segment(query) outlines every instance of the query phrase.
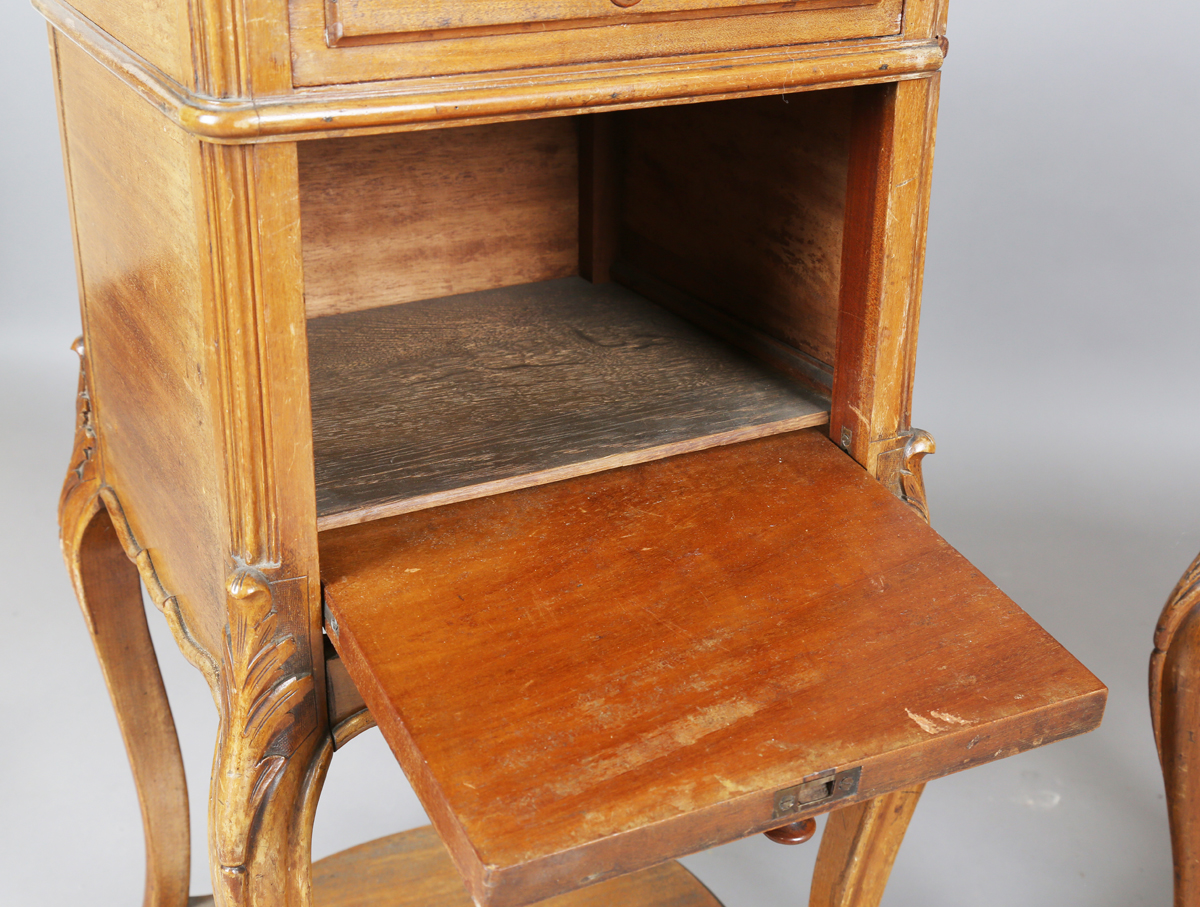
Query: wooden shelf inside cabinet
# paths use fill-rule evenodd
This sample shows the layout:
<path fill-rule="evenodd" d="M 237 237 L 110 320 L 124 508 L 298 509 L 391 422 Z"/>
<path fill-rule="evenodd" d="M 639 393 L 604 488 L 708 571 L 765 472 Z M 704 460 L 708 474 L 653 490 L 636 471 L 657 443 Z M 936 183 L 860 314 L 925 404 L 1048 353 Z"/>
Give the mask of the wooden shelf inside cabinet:
<path fill-rule="evenodd" d="M 477 904 L 513 907 L 1091 729 L 1099 723 L 1106 693 L 1101 683 L 922 521 L 818 431 L 808 429 L 324 532 L 320 550 L 330 634 L 348 670 L 451 852 Z"/>
<path fill-rule="evenodd" d="M 472 907 L 472 903 L 440 839 L 433 828 L 427 826 L 373 841 L 313 863 L 314 904 L 321 907 Z M 721 903 L 686 869 L 672 861 L 598 885 L 547 900 L 542 907 L 721 907 Z M 214 907 L 211 898 L 196 898 L 189 907 Z"/>
<path fill-rule="evenodd" d="M 569 278 L 312 319 L 308 324 L 318 508 L 321 528 L 334 527 L 824 423 L 828 421 L 828 400 L 820 393 L 775 372 L 622 286 Z"/>

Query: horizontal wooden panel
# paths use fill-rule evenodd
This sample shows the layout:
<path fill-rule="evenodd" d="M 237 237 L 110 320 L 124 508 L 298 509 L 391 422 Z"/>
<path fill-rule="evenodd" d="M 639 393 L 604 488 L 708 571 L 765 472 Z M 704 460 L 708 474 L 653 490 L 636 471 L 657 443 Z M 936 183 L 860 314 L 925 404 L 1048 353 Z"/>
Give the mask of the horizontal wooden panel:
<path fill-rule="evenodd" d="M 1103 685 L 911 511 L 815 429 L 712 450 L 325 533 L 319 538 L 327 606 L 339 623 L 333 642 L 479 902 L 508 907 L 779 825 L 781 796 L 820 772 L 858 770 L 856 791 L 840 802 L 871 797 L 1096 727 L 1107 695 Z M 828 810 L 831 802 L 809 802 L 790 818 Z"/>
<path fill-rule="evenodd" d="M 674 21 L 701 16 L 731 16 L 835 5 L 846 6 L 869 6 L 880 0 L 808 0 L 740 0 L 577 0 L 559 0 L 553 4 L 526 0 L 456 0 L 342 0 L 327 7 L 331 20 L 341 27 L 340 34 L 343 38 L 372 35 L 403 36 L 407 33 L 462 31 L 495 33 L 501 28 L 518 26 L 530 30 L 552 27 L 581 27 L 613 21 Z"/>
<path fill-rule="evenodd" d="M 846 5 L 846 0 L 818 0 L 761 15 L 709 16 L 668 23 L 656 21 L 654 14 L 590 21 L 591 27 L 547 28 L 546 23 L 532 23 L 507 33 L 477 34 L 468 29 L 420 33 L 431 40 L 395 40 L 393 36 L 368 36 L 328 42 L 336 37 L 338 22 L 327 20 L 325 0 L 294 0 L 290 7 L 294 81 L 297 86 L 326 85 L 475 73 L 518 71 L 524 83 L 540 68 L 621 61 L 629 62 L 684 55 L 718 53 L 896 35 L 900 32 L 904 0 L 883 0 L 865 5 Z M 799 66 L 788 84 L 802 85 L 809 73 Z"/>
<path fill-rule="evenodd" d="M 469 907 L 473 904 L 435 830 L 427 826 L 368 842 L 313 863 L 314 904 L 318 907 Z M 713 907 L 722 905 L 693 875 L 677 863 L 672 862 L 549 900 L 543 907 Z M 213 907 L 212 898 L 202 897 L 191 900 L 190 907 Z"/>
<path fill-rule="evenodd" d="M 324 528 L 666 456 L 684 451 L 827 422 L 826 399 L 758 363 L 623 287 L 566 279 L 320 318 L 308 322 L 318 510 Z"/>

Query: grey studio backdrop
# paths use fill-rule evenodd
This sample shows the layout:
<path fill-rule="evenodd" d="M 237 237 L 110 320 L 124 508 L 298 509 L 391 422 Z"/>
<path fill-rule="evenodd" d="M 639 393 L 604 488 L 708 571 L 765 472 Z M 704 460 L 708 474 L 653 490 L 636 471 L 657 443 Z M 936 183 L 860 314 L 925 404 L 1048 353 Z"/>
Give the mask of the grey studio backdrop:
<path fill-rule="evenodd" d="M 1192 63 L 1200 6 L 1193 0 L 1132 3 L 1106 0 L 958 0 L 952 3 L 928 250 L 914 423 L 936 435 L 940 453 L 925 463 L 934 526 L 1111 686 L 1109 709 L 1099 732 L 933 782 L 916 814 L 883 903 L 889 907 L 1170 904 L 1171 875 L 1165 808 L 1146 704 L 1146 664 L 1157 614 L 1174 581 L 1200 547 L 1200 80 Z M 23 0 L 5 0 L 7 30 L 0 65 L 4 93 L 0 148 L 0 566 L 5 644 L 0 666 L 0 903 L 16 905 L 140 904 L 143 868 L 141 820 L 117 727 L 57 550 L 54 506 L 72 441 L 76 363 L 67 346 L 79 330 L 75 279 L 44 25 Z M 315 857 L 424 822 L 421 810 L 377 732 L 370 732 L 335 758 L 316 823 Z M 731 907 L 805 904 L 817 844 L 785 849 L 759 836 L 684 860 Z M 150 615 L 180 731 L 193 799 L 193 893 L 210 892 L 204 851 L 207 782 L 217 719 L 205 684 L 179 656 L 156 613 Z"/>

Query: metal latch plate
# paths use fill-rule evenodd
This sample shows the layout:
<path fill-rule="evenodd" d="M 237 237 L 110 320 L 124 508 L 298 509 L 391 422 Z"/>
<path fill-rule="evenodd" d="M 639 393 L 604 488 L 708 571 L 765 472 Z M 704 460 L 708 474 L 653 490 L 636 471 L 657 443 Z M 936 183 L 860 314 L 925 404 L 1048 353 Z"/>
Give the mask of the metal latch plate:
<path fill-rule="evenodd" d="M 808 777 L 799 784 L 779 791 L 775 794 L 773 820 L 804 812 L 813 806 L 833 802 L 855 795 L 858 791 L 862 770 L 861 766 L 838 773 L 830 769 Z"/>

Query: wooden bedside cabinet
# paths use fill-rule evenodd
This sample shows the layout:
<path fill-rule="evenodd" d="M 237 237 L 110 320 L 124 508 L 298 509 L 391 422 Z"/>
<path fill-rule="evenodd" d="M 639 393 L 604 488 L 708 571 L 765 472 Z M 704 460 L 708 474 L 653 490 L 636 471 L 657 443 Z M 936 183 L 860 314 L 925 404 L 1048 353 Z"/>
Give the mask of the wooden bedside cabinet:
<path fill-rule="evenodd" d="M 673 858 L 758 832 L 789 842 L 811 835 L 811 816 L 834 810 L 821 844 L 812 904 L 876 904 L 924 781 L 1097 727 L 1106 689 L 928 527 L 920 462 L 934 444 L 909 418 L 945 4 L 932 0 L 575 0 L 559 3 L 372 0 L 35 1 L 49 21 L 84 314 L 77 442 L 60 509 L 64 552 L 114 700 L 141 797 L 147 844 L 147 905 L 188 903 L 187 798 L 173 723 L 140 607 L 139 576 L 186 654 L 208 679 L 221 717 L 208 806 L 214 898 L 218 905 L 396 904 L 565 905 L 716 903 Z M 435 826 L 371 843 L 310 866 L 311 819 L 334 750 L 378 723 Z"/>

